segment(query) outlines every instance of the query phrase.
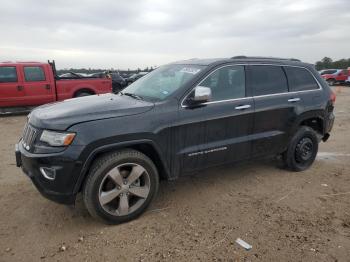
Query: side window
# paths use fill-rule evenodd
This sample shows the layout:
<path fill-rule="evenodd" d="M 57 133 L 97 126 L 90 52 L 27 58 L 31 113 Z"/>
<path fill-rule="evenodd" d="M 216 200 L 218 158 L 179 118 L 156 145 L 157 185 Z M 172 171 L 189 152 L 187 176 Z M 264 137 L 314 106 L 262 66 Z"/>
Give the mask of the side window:
<path fill-rule="evenodd" d="M 207 77 L 205 79 L 200 85 L 201 86 L 210 87 L 212 91 L 212 101 L 217 101 L 231 99 L 240 98 L 245 97 L 245 75 L 244 66 L 227 66 L 217 70 L 212 73 Z"/>
<path fill-rule="evenodd" d="M 303 68 L 293 67 L 284 67 L 285 71 L 287 75 L 290 91 L 291 92 L 299 91 L 312 90 L 319 89 L 319 87 L 313 76 L 312 76 L 310 72 Z"/>
<path fill-rule="evenodd" d="M 45 76 L 44 72 L 42 68 L 37 66 L 25 66 L 24 69 L 25 80 L 28 82 L 39 81 L 45 81 Z"/>
<path fill-rule="evenodd" d="M 0 83 L 13 82 L 18 82 L 17 75 L 16 67 L 12 67 L 13 66 L 9 67 L 0 67 Z"/>
<path fill-rule="evenodd" d="M 282 93 L 288 92 L 288 88 L 287 81 L 285 74 L 281 66 L 275 66 L 260 65 L 256 66 L 250 66 L 250 72 L 249 76 L 253 91 L 254 96 L 273 94 Z"/>

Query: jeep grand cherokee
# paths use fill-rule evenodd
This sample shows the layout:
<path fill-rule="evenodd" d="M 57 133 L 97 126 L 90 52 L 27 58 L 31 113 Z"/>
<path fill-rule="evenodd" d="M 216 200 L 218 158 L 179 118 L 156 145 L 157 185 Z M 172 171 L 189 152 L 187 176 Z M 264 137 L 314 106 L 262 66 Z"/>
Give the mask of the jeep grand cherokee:
<path fill-rule="evenodd" d="M 162 66 L 132 84 L 118 94 L 110 94 L 72 99 L 39 107 L 30 113 L 22 137 L 16 147 L 16 163 L 31 179 L 39 191 L 48 198 L 59 203 L 73 204 L 78 193 L 82 192 L 84 202 L 91 215 L 108 223 L 119 223 L 131 220 L 142 213 L 156 195 L 160 179 L 174 180 L 181 175 L 213 166 L 262 157 L 280 155 L 289 170 L 302 171 L 310 167 L 316 157 L 319 142 L 327 140 L 334 121 L 333 108 L 336 97 L 312 65 L 293 59 L 283 59 L 239 56 L 227 59 L 188 60 Z"/>

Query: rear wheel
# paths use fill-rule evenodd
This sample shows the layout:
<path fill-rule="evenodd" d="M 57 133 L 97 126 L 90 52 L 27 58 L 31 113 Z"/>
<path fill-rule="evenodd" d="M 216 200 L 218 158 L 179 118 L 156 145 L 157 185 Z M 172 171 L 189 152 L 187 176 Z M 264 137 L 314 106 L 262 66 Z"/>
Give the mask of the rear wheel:
<path fill-rule="evenodd" d="M 327 82 L 329 86 L 334 86 L 336 82 L 335 79 L 328 79 Z"/>
<path fill-rule="evenodd" d="M 98 159 L 93 165 L 90 171 L 83 190 L 83 196 L 84 202 L 89 212 L 93 217 L 101 219 L 105 222 L 115 224 L 132 220 L 142 214 L 157 193 L 159 182 L 158 173 L 156 168 L 152 161 L 146 156 L 140 152 L 133 150 L 124 150 L 112 153 Z"/>
<path fill-rule="evenodd" d="M 293 137 L 287 149 L 283 154 L 283 160 L 287 168 L 296 171 L 301 171 L 305 170 L 311 166 L 315 159 L 318 151 L 318 140 L 316 132 L 312 128 L 305 126 L 301 126 Z"/>
<path fill-rule="evenodd" d="M 82 92 L 78 92 L 74 97 L 81 97 L 93 95 L 94 94 L 84 91 L 80 91 Z"/>

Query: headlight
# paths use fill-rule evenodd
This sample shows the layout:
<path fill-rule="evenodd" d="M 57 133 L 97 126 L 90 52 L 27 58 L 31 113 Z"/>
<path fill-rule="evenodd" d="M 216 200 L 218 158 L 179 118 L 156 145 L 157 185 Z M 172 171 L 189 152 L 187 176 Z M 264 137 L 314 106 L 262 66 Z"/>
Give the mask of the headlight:
<path fill-rule="evenodd" d="M 66 133 L 50 131 L 44 130 L 40 138 L 40 141 L 48 143 L 51 146 L 67 146 L 71 144 L 76 134 L 74 133 Z"/>

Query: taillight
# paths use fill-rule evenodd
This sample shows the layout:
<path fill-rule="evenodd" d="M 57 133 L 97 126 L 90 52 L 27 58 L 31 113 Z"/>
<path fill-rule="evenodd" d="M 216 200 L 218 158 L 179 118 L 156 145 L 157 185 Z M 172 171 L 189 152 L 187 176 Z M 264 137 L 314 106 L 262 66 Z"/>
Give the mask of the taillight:
<path fill-rule="evenodd" d="M 336 100 L 336 96 L 334 92 L 332 90 L 331 92 L 330 99 L 332 103 L 333 104 L 334 104 Z"/>

